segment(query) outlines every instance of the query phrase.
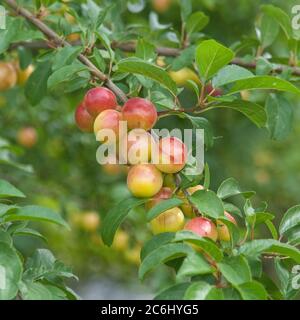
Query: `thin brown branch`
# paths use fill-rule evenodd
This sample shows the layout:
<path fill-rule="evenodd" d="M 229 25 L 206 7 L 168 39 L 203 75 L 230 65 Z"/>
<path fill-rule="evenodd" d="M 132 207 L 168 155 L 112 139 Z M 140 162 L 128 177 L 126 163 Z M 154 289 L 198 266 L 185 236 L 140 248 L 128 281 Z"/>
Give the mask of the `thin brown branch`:
<path fill-rule="evenodd" d="M 71 44 L 59 36 L 57 33 L 36 17 L 29 11 L 22 7 L 17 4 L 15 0 L 5 0 L 6 4 L 12 9 L 19 15 L 24 17 L 34 25 L 47 37 L 50 42 L 46 42 L 47 46 L 53 45 L 56 47 L 60 47 L 71 46 Z M 114 92 L 122 102 L 126 102 L 127 98 L 123 91 L 121 90 L 84 55 L 79 53 L 78 60 L 79 60 L 88 67 L 92 75 L 96 77 L 100 80 L 104 82 L 106 86 Z"/>

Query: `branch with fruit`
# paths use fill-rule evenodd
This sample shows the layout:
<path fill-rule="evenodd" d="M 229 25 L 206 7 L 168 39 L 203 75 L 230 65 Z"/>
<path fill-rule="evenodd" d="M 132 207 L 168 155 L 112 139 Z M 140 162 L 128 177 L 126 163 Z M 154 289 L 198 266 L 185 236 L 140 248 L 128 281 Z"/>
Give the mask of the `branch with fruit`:
<path fill-rule="evenodd" d="M 25 86 L 26 97 L 32 105 L 38 104 L 46 93 L 60 89 L 67 93 L 83 90 L 85 94 L 75 112 L 75 122 L 81 131 L 94 134 L 102 146 L 109 148 L 110 140 L 103 132 L 114 133 L 117 151 L 124 145 L 123 153 L 114 154 L 116 162 L 126 158 L 128 168 L 127 185 L 132 196 L 122 200 L 108 212 L 101 226 L 103 243 L 110 246 L 118 229 L 131 211 L 137 208 L 142 208 L 147 223 L 154 236 L 146 242 L 141 252 L 141 263 L 138 276 L 142 279 L 159 265 L 164 264 L 176 271 L 175 284 L 157 295 L 157 299 L 290 299 L 296 296 L 299 290 L 292 286 L 293 275 L 290 271 L 294 264 L 300 264 L 299 205 L 289 209 L 281 220 L 278 231 L 272 221 L 275 216 L 269 212 L 266 203 L 255 207 L 253 198 L 255 192 L 242 190 L 237 181 L 232 178 L 225 180 L 216 191 L 210 190 L 210 174 L 208 165 L 199 173 L 197 159 L 188 151 L 183 139 L 169 135 L 156 140 L 153 131 L 163 116 L 172 128 L 174 118 L 184 119 L 194 134 L 199 129 L 204 130 L 204 141 L 206 149 L 212 147 L 215 140 L 210 122 L 201 116 L 207 111 L 228 109 L 238 111 L 260 128 L 267 128 L 274 139 L 278 133 L 277 126 L 286 125 L 280 112 L 273 111 L 278 104 L 291 105 L 282 92 L 294 95 L 300 94 L 293 75 L 299 75 L 295 53 L 297 46 L 292 44 L 297 40 L 291 31 L 279 23 L 276 28 L 283 28 L 289 44 L 290 63 L 293 67 L 286 70 L 282 65 L 276 66 L 261 54 L 273 44 L 263 36 L 266 31 L 261 24 L 261 38 L 257 39 L 258 46 L 254 48 L 256 63 L 252 62 L 254 57 L 234 58 L 242 49 L 245 43 L 229 48 L 212 39 L 201 39 L 198 33 L 206 26 L 207 17 L 202 13 L 182 10 L 181 49 L 158 49 L 147 39 L 141 38 L 134 46 L 116 45 L 111 25 L 105 25 L 105 18 L 112 7 L 101 8 L 98 16 L 93 21 L 82 21 L 75 10 L 67 11 L 81 26 L 81 41 L 72 46 L 64 39 L 73 34 L 67 27 L 62 32 L 55 24 L 56 30 L 49 27 L 44 14 L 36 15 L 21 7 L 13 0 L 5 0 L 6 4 L 32 24 L 25 25 L 27 32 L 34 26 L 42 32 L 38 37 L 47 37 L 47 43 L 38 59 L 35 71 L 31 73 Z M 15 17 L 11 17 L 6 37 L 6 49 L 15 48 L 21 37 L 27 41 L 26 34 L 13 37 L 12 30 L 21 30 L 20 21 Z M 264 258 L 272 259 L 281 284 L 274 283 L 270 276 L 263 271 Z M 274 17 L 285 16 L 280 9 L 270 6 L 263 6 L 263 18 L 274 21 Z M 183 87 L 189 87 L 193 102 L 193 107 L 183 107 L 180 97 Z M 251 90 L 263 90 L 266 95 L 266 107 L 259 101 L 253 101 L 249 97 Z M 257 229 L 263 225 L 267 229 L 271 238 L 257 239 Z M 156 55 L 164 52 L 166 56 L 174 55 L 170 61 L 164 61 Z M 124 120 L 127 124 L 125 135 L 120 135 L 120 125 Z M 234 206 L 234 197 L 239 197 L 242 207 Z M 0 89 L 11 87 L 17 81 L 14 79 Z M 124 51 L 134 52 L 133 56 L 125 56 Z M 195 41 L 187 48 L 186 44 L 194 37 Z M 120 47 L 123 51 L 115 52 Z"/>

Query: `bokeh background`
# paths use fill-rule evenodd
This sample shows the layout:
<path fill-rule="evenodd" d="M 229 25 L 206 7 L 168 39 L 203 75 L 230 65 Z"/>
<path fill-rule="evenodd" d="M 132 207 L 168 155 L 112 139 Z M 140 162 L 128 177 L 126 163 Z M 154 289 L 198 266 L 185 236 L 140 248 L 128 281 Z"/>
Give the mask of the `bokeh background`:
<path fill-rule="evenodd" d="M 71 284 L 83 298 L 102 299 L 135 298 L 151 298 L 155 292 L 170 282 L 172 275 L 163 267 L 142 284 L 137 281 L 137 270 L 139 263 L 139 253 L 142 243 L 150 237 L 143 211 L 132 212 L 129 218 L 117 235 L 115 243 L 111 249 L 103 246 L 99 232 L 102 218 L 112 205 L 128 194 L 126 186 L 126 169 L 110 167 L 99 167 L 95 158 L 97 143 L 92 135 L 81 133 L 74 124 L 73 113 L 84 92 L 73 93 L 69 95 L 58 92 L 45 97 L 37 106 L 31 107 L 24 96 L 24 87 L 18 86 L 6 92 L 0 92 L 0 147 L 10 143 L 9 147 L 0 149 L 0 173 L 2 178 L 6 178 L 28 195 L 26 202 L 47 206 L 61 213 L 69 222 L 72 228 L 71 232 L 47 225 L 37 225 L 49 239 L 48 245 L 61 260 L 72 266 L 80 281 Z M 299 151 L 300 131 L 300 110 L 299 100 L 293 100 L 295 119 L 289 136 L 282 141 L 271 141 L 265 129 L 259 130 L 245 118 L 236 113 L 226 110 L 207 114 L 212 124 L 216 138 L 214 147 L 206 152 L 205 156 L 211 170 L 212 189 L 216 189 L 223 180 L 229 177 L 237 178 L 244 189 L 257 191 L 256 202 L 267 201 L 271 212 L 280 218 L 287 208 L 300 203 L 300 155 Z M 220 0 L 194 0 L 193 7 L 195 11 L 201 10 L 210 16 L 210 24 L 204 29 L 207 35 L 229 46 L 244 37 L 255 38 L 255 24 L 258 17 L 260 5 L 270 3 L 280 7 L 290 14 L 291 8 L 298 1 Z M 171 24 L 175 30 L 180 30 L 180 14 L 177 0 L 171 1 L 168 9 L 162 12 L 150 1 L 146 1 L 142 10 L 135 14 L 131 6 L 142 1 L 128 1 L 122 0 L 121 23 L 148 26 L 150 13 L 156 12 L 159 24 Z M 18 131 L 25 127 L 32 127 L 37 130 L 38 142 L 31 148 L 24 148 L 18 141 Z M 46 246 L 38 240 L 21 238 L 18 245 L 23 251 L 30 253 L 36 248 Z M 281 34 L 271 50 L 284 61 L 288 56 Z M 180 98 L 187 105 L 193 105 L 188 89 L 185 89 Z M 265 100 L 264 94 L 251 92 L 249 99 L 261 102 Z M 68 3 L 76 8 L 81 5 L 80 0 Z M 169 125 L 173 119 L 169 118 L 159 125 Z M 101 0 L 93 0 L 98 4 Z"/>

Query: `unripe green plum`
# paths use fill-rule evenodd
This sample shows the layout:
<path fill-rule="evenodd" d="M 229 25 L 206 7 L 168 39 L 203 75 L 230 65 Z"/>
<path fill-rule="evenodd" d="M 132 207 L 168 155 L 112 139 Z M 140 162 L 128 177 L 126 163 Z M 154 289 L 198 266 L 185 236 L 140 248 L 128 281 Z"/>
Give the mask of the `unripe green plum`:
<path fill-rule="evenodd" d="M 85 106 L 87 110 L 91 115 L 91 116 L 95 117 L 100 113 L 105 110 L 110 109 L 115 109 L 117 106 L 117 101 L 116 97 L 112 91 L 104 87 L 97 87 L 89 90 L 86 94 L 83 101 Z"/>
<path fill-rule="evenodd" d="M 184 167 L 186 163 L 187 159 L 187 149 L 184 143 L 179 139 L 175 137 L 166 137 L 159 140 L 158 158 L 158 162 L 156 166 L 159 170 L 165 173 L 175 173 L 181 171 Z"/>
<path fill-rule="evenodd" d="M 192 80 L 193 81 L 199 85 L 201 85 L 200 79 L 199 78 L 197 74 L 192 70 L 186 67 L 176 71 L 169 71 L 169 74 L 170 76 L 175 82 L 178 86 L 185 86 L 188 84 L 188 80 Z"/>
<path fill-rule="evenodd" d="M 181 230 L 182 230 L 183 227 L 185 222 L 183 213 L 182 212 L 177 206 L 173 208 L 165 211 L 158 216 L 152 220 L 150 222 L 150 226 L 153 233 L 153 234 L 157 234 L 165 232 L 175 232 Z"/>
<path fill-rule="evenodd" d="M 122 119 L 122 117 L 121 113 L 117 111 L 112 109 L 108 109 L 101 112 L 96 118 L 94 122 L 94 132 L 97 136 L 97 134 L 100 130 L 107 129 L 112 129 L 116 136 L 116 140 L 118 140 L 119 128 L 119 124 Z"/>
<path fill-rule="evenodd" d="M 151 208 L 159 203 L 164 200 L 168 199 L 172 197 L 172 191 L 170 188 L 166 187 L 162 187 L 160 191 L 149 201 L 147 202 L 145 206 L 147 210 L 150 210 Z"/>
<path fill-rule="evenodd" d="M 227 226 L 221 221 L 219 220 L 217 220 L 217 227 L 219 240 L 227 242 L 229 242 L 231 238 L 230 233 Z M 237 225 L 237 223 L 235 219 L 232 215 L 225 211 L 224 214 L 233 224 Z"/>
<path fill-rule="evenodd" d="M 154 165 L 150 164 L 139 164 L 132 167 L 131 168 L 128 173 L 127 182 L 128 187 L 131 193 L 136 197 L 142 198 L 146 198 L 151 197 L 158 193 L 161 188 L 163 184 L 163 178 L 161 173 Z"/>
<path fill-rule="evenodd" d="M 187 222 L 187 223 L 184 228 L 186 230 L 194 232 L 196 234 L 201 237 L 206 237 L 212 239 L 213 241 L 217 241 L 218 237 L 218 231 L 216 225 L 210 220 L 206 218 L 202 217 L 196 217 Z"/>
<path fill-rule="evenodd" d="M 175 176 L 172 174 L 166 174 L 164 177 L 164 181 L 163 186 L 166 187 L 170 188 L 172 191 L 176 189 L 176 187 Z"/>
<path fill-rule="evenodd" d="M 79 129 L 84 132 L 93 132 L 93 129 L 94 119 L 87 111 L 83 103 L 80 103 L 75 112 L 75 121 Z"/>
<path fill-rule="evenodd" d="M 151 129 L 155 124 L 157 120 L 157 111 L 154 105 L 148 100 L 139 97 L 135 97 L 128 100 L 124 105 L 122 109 L 123 118 L 127 123 L 128 129 L 132 129 L 139 128 L 143 129 L 147 131 Z"/>
<path fill-rule="evenodd" d="M 151 150 L 152 144 L 156 143 L 155 142 L 154 139 L 149 132 L 146 131 L 142 129 L 133 129 L 128 133 L 127 138 L 127 151 L 128 149 L 127 158 L 129 163 L 133 165 L 136 164 L 144 163 L 148 163 L 151 158 Z"/>

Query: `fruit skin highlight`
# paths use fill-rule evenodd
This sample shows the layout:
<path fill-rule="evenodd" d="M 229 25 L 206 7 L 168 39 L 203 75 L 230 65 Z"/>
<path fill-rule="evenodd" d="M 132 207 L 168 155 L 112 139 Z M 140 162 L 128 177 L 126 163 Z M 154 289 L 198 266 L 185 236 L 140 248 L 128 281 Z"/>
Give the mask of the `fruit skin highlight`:
<path fill-rule="evenodd" d="M 144 198 L 151 197 L 158 193 L 162 186 L 163 182 L 163 178 L 161 173 L 154 165 L 150 164 L 141 164 L 133 166 L 129 171 L 127 178 L 127 182 L 128 188 L 133 195 L 140 198 Z"/>
<path fill-rule="evenodd" d="M 0 91 L 4 91 L 9 89 L 15 86 L 17 82 L 17 73 L 15 68 L 13 64 L 8 62 L 0 62 Z"/>
<path fill-rule="evenodd" d="M 182 230 L 183 227 L 185 222 L 184 218 L 184 214 L 182 212 L 177 206 L 173 208 L 165 211 L 158 216 L 152 220 L 150 222 L 150 227 L 153 234 L 157 234 L 165 232 L 175 232 L 181 230 Z"/>
<path fill-rule="evenodd" d="M 196 217 L 187 222 L 187 223 L 184 228 L 186 230 L 194 232 L 196 234 L 201 237 L 206 237 L 212 239 L 213 241 L 217 241 L 218 237 L 218 233 L 216 225 L 210 220 L 206 218 L 200 217 Z"/>
<path fill-rule="evenodd" d="M 108 109 L 101 112 L 96 118 L 94 122 L 94 133 L 97 135 L 98 132 L 103 129 L 109 129 L 113 130 L 116 135 L 116 140 L 118 140 L 119 127 L 119 123 L 122 119 L 122 117 L 121 113 L 117 111 L 112 109 Z"/>
<path fill-rule="evenodd" d="M 217 227 L 219 240 L 226 242 L 229 242 L 231 238 L 230 233 L 227 226 L 221 221 L 219 220 L 217 220 Z M 232 215 L 225 211 L 224 214 L 233 224 L 237 225 L 237 223 L 235 219 Z"/>
<path fill-rule="evenodd" d="M 104 87 L 97 87 L 89 90 L 86 94 L 84 98 L 83 102 L 87 110 L 90 114 L 91 116 L 95 117 L 100 113 L 105 110 L 110 109 L 115 109 L 117 106 L 117 100 L 115 94 L 110 90 Z"/>
<path fill-rule="evenodd" d="M 132 98 L 127 101 L 122 108 L 123 120 L 127 122 L 128 129 L 132 129 L 139 128 L 143 129 L 147 131 L 151 129 L 155 124 L 157 120 L 157 111 L 155 107 L 149 100 L 137 97 L 136 98 Z"/>
<path fill-rule="evenodd" d="M 83 103 L 80 103 L 75 112 L 75 121 L 78 127 L 81 131 L 89 133 L 93 132 L 94 121 L 94 117 L 91 116 L 86 109 Z"/>
<path fill-rule="evenodd" d="M 159 143 L 158 158 L 158 162 L 156 166 L 159 170 L 165 173 L 175 173 L 181 171 L 184 167 L 186 163 L 187 159 L 187 149 L 184 143 L 179 139 L 175 137 L 165 137 L 160 140 Z"/>

